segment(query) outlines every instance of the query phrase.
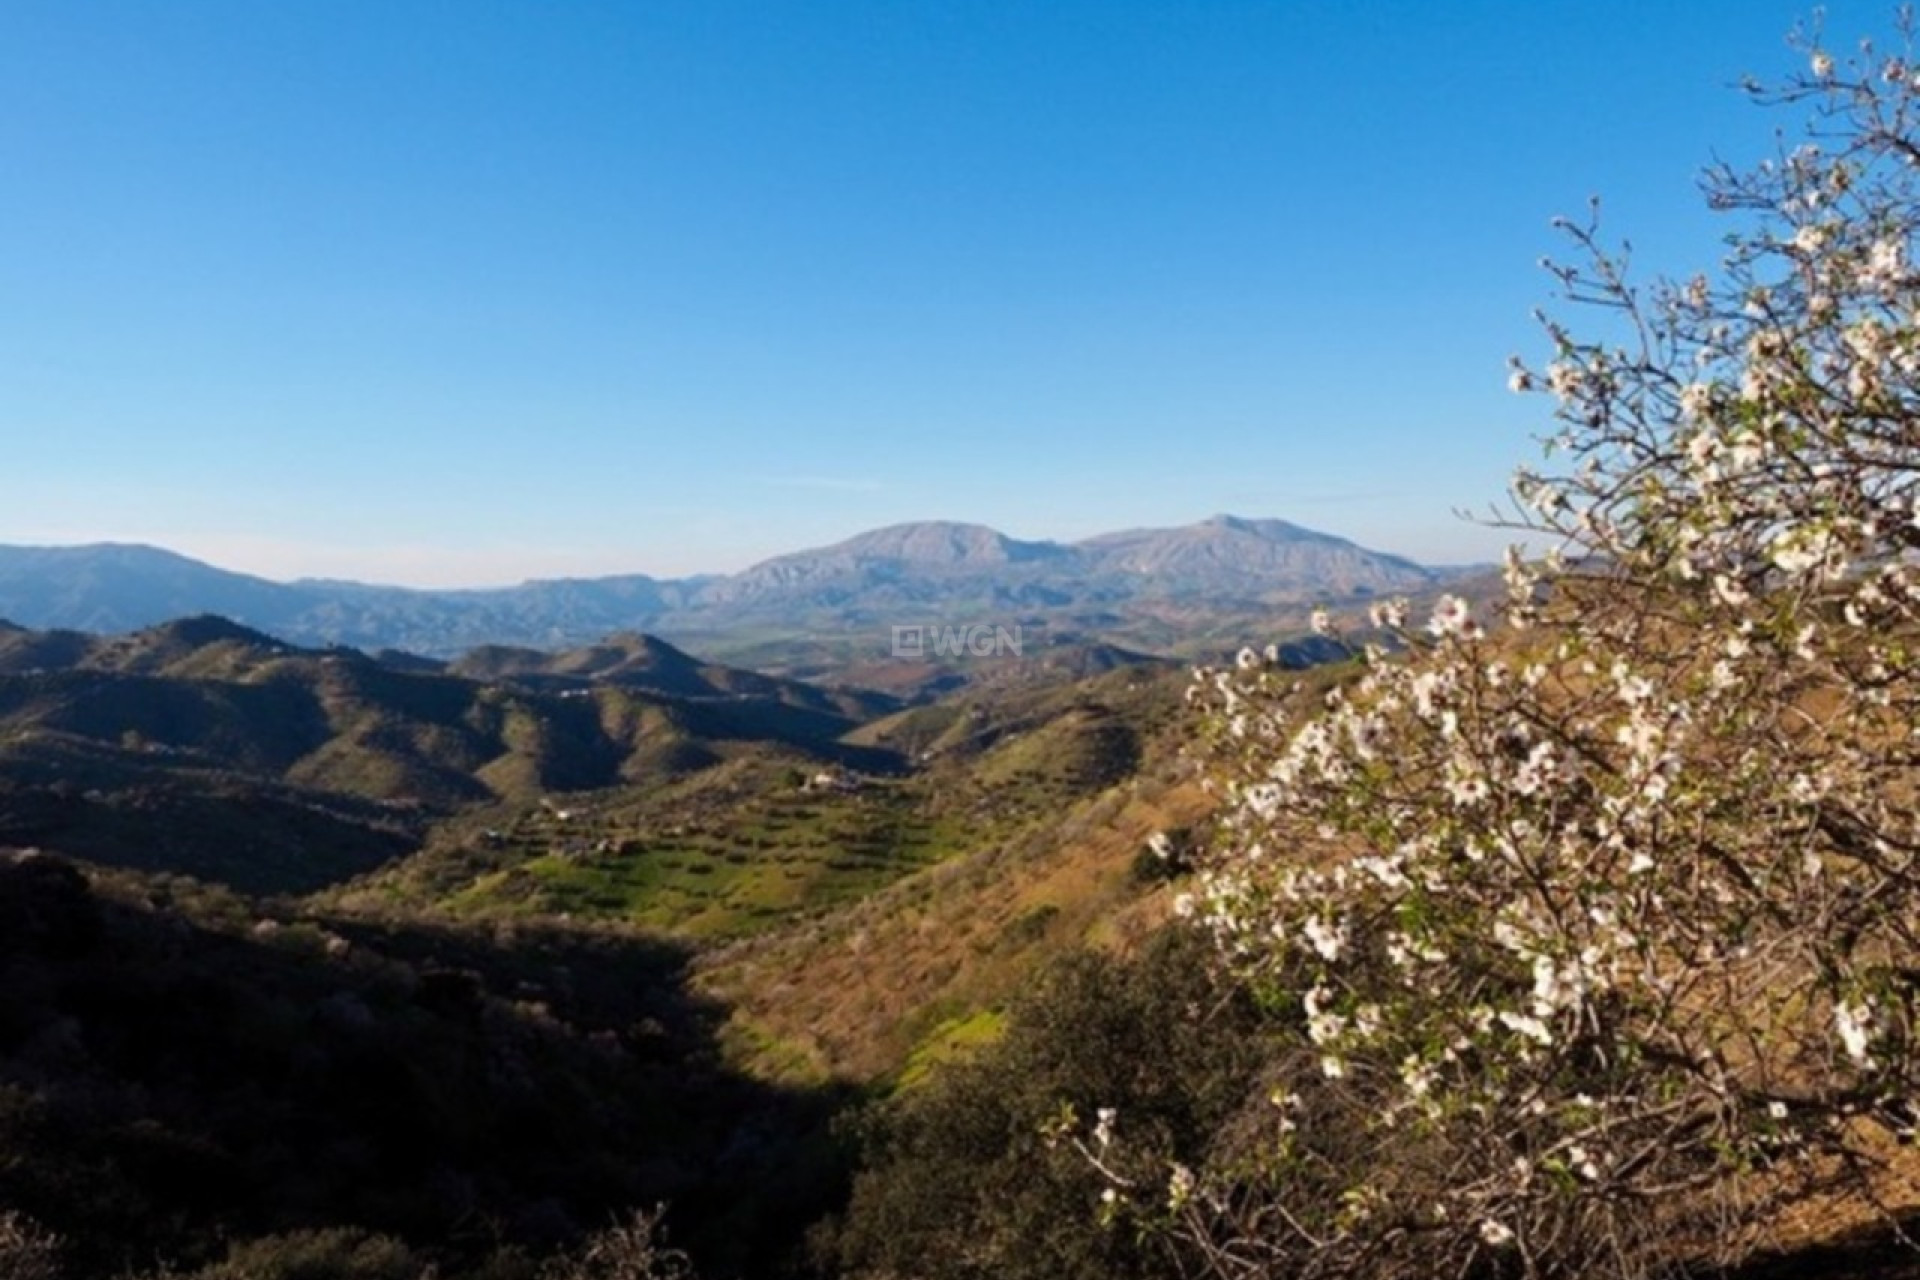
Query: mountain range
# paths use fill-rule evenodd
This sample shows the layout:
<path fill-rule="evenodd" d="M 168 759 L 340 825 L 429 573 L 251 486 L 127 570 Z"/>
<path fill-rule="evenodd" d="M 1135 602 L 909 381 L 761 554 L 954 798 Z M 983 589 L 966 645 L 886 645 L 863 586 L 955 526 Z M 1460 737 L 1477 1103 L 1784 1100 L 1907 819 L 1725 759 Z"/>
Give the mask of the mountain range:
<path fill-rule="evenodd" d="M 1429 567 L 1283 521 L 1221 515 L 1190 526 L 1117 532 L 1070 543 L 1018 540 L 981 525 L 925 521 L 876 529 L 831 546 L 776 557 L 734 574 L 661 579 L 639 574 L 536 581 L 495 589 L 429 590 L 310 579 L 284 583 L 228 571 L 155 547 L 127 544 L 50 547 L 0 546 L 0 617 L 30 628 L 122 633 L 181 617 L 215 613 L 295 644 L 347 646 L 449 657 L 486 644 L 560 649 L 639 629 L 680 641 L 713 636 L 862 637 L 872 658 L 885 648 L 889 625 L 940 623 L 1020 624 L 1093 638 L 1139 641 L 1155 621 L 1196 612 L 1208 618 L 1270 616 L 1278 609 L 1432 590 L 1462 571 Z"/>

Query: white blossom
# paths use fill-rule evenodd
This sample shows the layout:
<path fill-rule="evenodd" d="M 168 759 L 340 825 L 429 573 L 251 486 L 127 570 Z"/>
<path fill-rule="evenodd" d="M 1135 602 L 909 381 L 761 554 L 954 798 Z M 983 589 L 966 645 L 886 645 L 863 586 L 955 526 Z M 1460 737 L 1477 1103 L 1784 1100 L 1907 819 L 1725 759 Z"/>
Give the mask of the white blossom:
<path fill-rule="evenodd" d="M 1455 595 L 1443 594 L 1434 607 L 1428 626 L 1429 632 L 1438 637 L 1470 635 L 1474 624 L 1470 616 L 1470 608 L 1465 600 Z"/>
<path fill-rule="evenodd" d="M 1091 1135 L 1097 1147 L 1104 1149 L 1111 1145 L 1113 1137 L 1113 1130 L 1117 1117 L 1117 1109 L 1110 1107 L 1097 1108 L 1095 1126 Z"/>
<path fill-rule="evenodd" d="M 1345 926 L 1314 915 L 1305 922 L 1304 931 L 1311 946 L 1323 959 L 1330 961 L 1337 960 L 1347 944 L 1348 934 Z"/>
<path fill-rule="evenodd" d="M 1185 1207 L 1192 1197 L 1195 1185 L 1195 1177 L 1191 1170 L 1183 1164 L 1175 1162 L 1171 1167 L 1168 1185 L 1168 1206 L 1170 1210 L 1177 1211 Z"/>
<path fill-rule="evenodd" d="M 1712 407 L 1713 389 L 1709 383 L 1693 382 L 1682 389 L 1679 402 L 1682 417 L 1689 421 L 1698 421 L 1706 417 Z"/>
<path fill-rule="evenodd" d="M 1510 1010 L 1498 1012 L 1498 1020 L 1509 1029 L 1543 1046 L 1552 1044 L 1553 1040 L 1552 1032 L 1543 1021 L 1536 1017 Z"/>
<path fill-rule="evenodd" d="M 1835 1005 L 1833 1013 L 1835 1027 L 1847 1054 L 1855 1063 L 1865 1065 L 1868 1061 L 1868 1052 L 1873 1023 L 1873 1014 L 1869 1005 L 1852 1001 L 1841 1001 Z"/>

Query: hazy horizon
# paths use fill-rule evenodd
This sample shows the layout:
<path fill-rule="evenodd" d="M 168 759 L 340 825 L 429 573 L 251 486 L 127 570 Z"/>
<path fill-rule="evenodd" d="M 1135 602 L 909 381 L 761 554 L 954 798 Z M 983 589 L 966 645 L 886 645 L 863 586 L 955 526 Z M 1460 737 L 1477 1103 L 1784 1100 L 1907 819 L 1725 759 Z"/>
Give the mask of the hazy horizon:
<path fill-rule="evenodd" d="M 483 590 L 513 587 L 537 581 L 640 575 L 661 580 L 734 574 L 779 556 L 824 549 L 873 529 L 858 529 L 841 538 L 815 545 L 786 547 L 721 567 L 697 565 L 674 571 L 658 570 L 645 565 L 627 564 L 583 571 L 529 572 L 509 577 L 464 579 L 450 582 L 415 581 L 324 570 L 316 572 L 262 572 L 243 563 L 245 547 L 236 558 L 203 553 L 147 539 L 110 537 L 74 542 L 9 541 L 0 546 L 74 550 L 100 546 L 140 546 L 176 553 L 217 568 L 281 583 L 308 581 L 349 581 L 364 585 L 421 590 Z M 1017 541 L 1069 544 L 1101 535 L 1161 526 L 1128 525 L 1091 530 L 1069 536 L 1034 534 L 990 526 L 994 531 Z M 1359 543 L 1365 550 L 1400 556 L 1430 567 L 1443 568 L 1492 563 L 1492 559 L 1432 560 L 1386 548 Z M 1214 512 L 1165 528 L 1190 527 L 1221 516 L 1250 520 L 1289 519 L 1245 512 Z M 1339 530 L 1289 521 L 1312 531 L 1345 538 Z M 950 523 L 978 525 L 982 522 L 936 517 L 920 523 Z M 388 561 L 373 562 L 376 575 Z M 444 559 L 444 552 L 435 551 L 436 563 Z"/>

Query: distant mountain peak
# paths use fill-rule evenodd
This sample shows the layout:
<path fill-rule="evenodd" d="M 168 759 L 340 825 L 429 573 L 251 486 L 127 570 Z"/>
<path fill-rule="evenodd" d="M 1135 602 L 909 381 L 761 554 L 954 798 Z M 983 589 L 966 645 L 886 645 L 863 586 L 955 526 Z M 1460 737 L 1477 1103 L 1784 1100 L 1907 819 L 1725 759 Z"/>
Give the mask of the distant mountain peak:
<path fill-rule="evenodd" d="M 1216 529 L 1278 541 L 1306 540 L 1345 543 L 1345 539 L 1277 518 L 1251 518 L 1222 513 L 1187 528 L 1198 529 Z"/>
<path fill-rule="evenodd" d="M 1064 550 L 1057 543 L 1016 540 L 986 525 L 947 521 L 931 521 L 897 524 L 876 529 L 806 555 L 825 556 L 838 553 L 866 558 L 889 559 L 918 564 L 971 565 L 1012 563 L 1058 555 Z"/>
<path fill-rule="evenodd" d="M 1252 519 L 1223 513 L 1189 526 L 1129 530 L 1084 540 L 1075 546 L 1097 558 L 1102 569 L 1156 580 L 1184 593 L 1229 592 L 1254 584 L 1306 594 L 1341 597 L 1356 592 L 1403 591 L 1430 585 L 1435 573 L 1405 558 L 1370 551 L 1346 539 L 1275 519 Z"/>

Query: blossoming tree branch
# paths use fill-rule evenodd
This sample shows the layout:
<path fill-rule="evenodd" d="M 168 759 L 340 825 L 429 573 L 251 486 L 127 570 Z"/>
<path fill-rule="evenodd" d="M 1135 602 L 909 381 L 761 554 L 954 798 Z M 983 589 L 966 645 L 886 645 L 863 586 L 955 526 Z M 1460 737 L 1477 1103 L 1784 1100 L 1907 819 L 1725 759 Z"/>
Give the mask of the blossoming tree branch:
<path fill-rule="evenodd" d="M 1762 1241 L 1777 1203 L 1837 1178 L 1871 1189 L 1873 1165 L 1920 1109 L 1914 1014 L 1920 979 L 1919 699 L 1920 519 L 1920 78 L 1909 40 L 1891 56 L 1868 46 L 1844 61 L 1810 44 L 1805 73 L 1754 97 L 1811 115 L 1807 131 L 1755 168 L 1710 170 L 1707 197 L 1734 224 L 1723 262 L 1693 279 L 1638 283 L 1592 221 L 1564 224 L 1570 260 L 1549 264 L 1563 308 L 1589 324 L 1544 316 L 1545 359 L 1513 363 L 1511 386 L 1552 400 L 1547 465 L 1518 472 L 1504 519 L 1529 540 L 1507 560 L 1505 602 L 1482 617 L 1453 597 L 1423 620 L 1385 604 L 1355 637 L 1364 669 L 1303 721 L 1286 703 L 1296 678 L 1250 653 L 1233 669 L 1198 673 L 1224 818 L 1177 908 L 1211 933 L 1230 980 L 1256 993 L 1283 1027 L 1270 1080 L 1196 1164 L 1127 1151 L 1127 1117 L 1106 1112 L 1082 1143 L 1108 1179 L 1108 1209 L 1174 1232 L 1199 1271 L 1225 1276 L 1645 1273 L 1674 1258 L 1736 1252 Z"/>

